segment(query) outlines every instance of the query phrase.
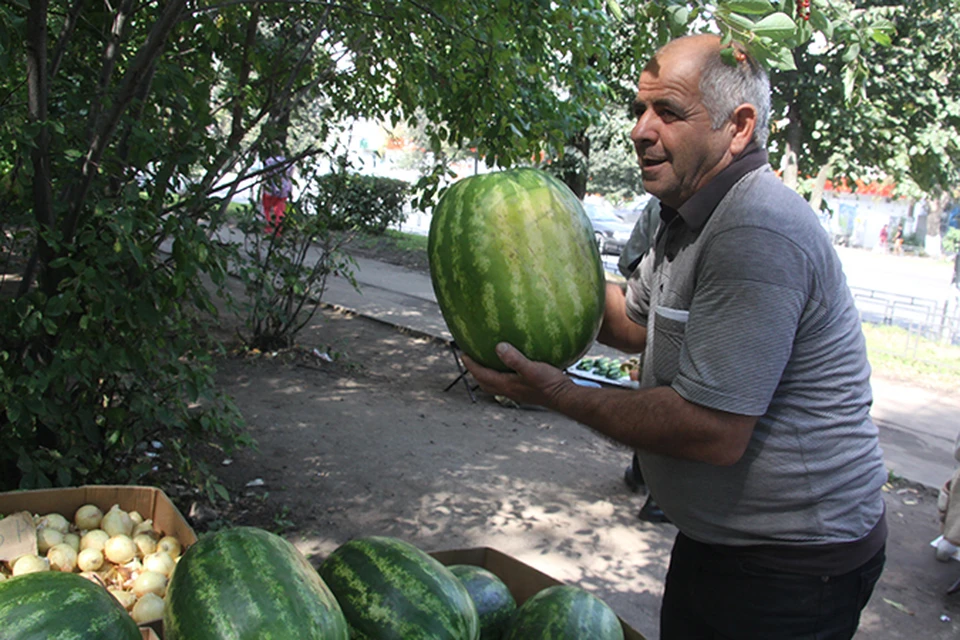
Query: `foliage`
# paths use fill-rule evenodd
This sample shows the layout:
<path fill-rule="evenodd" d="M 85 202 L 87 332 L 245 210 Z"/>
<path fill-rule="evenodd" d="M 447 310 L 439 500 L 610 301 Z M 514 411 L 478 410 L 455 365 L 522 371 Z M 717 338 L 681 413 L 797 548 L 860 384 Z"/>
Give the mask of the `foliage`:
<path fill-rule="evenodd" d="M 944 253 L 951 254 L 960 252 L 960 228 L 952 227 L 947 230 L 947 231 L 942 241 L 942 246 Z"/>
<path fill-rule="evenodd" d="M 236 225 L 244 237 L 243 247 L 238 250 L 237 274 L 244 286 L 246 296 L 240 305 L 245 321 L 245 329 L 240 336 L 248 348 L 271 351 L 292 346 L 298 333 L 311 321 L 321 303 L 328 277 L 335 274 L 343 275 L 356 287 L 352 272 L 353 260 L 342 251 L 342 246 L 349 242 L 350 236 L 331 233 L 331 227 L 341 227 L 343 223 L 333 207 L 337 200 L 329 191 L 305 196 L 288 206 L 281 226 L 269 232 L 265 230 L 263 217 L 255 207 L 240 210 Z"/>
<path fill-rule="evenodd" d="M 322 194 L 320 199 L 331 204 L 332 210 L 328 216 L 329 228 L 335 230 L 357 230 L 379 235 L 384 233 L 388 227 L 400 224 L 406 219 L 404 209 L 409 188 L 408 183 L 396 179 L 352 173 L 329 173 L 314 180 L 312 185 Z"/>

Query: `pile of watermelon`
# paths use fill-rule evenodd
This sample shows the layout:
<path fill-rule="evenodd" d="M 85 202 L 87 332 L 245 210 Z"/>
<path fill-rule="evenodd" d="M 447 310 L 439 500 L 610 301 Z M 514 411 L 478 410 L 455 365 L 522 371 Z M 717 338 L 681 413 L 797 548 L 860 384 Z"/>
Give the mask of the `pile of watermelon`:
<path fill-rule="evenodd" d="M 356 539 L 339 546 L 316 570 L 292 544 L 272 533 L 252 527 L 239 527 L 206 534 L 181 557 L 168 586 L 164 616 L 164 640 L 246 640 L 274 638 L 324 640 L 512 640 L 561 639 L 623 640 L 619 619 L 601 599 L 574 586 L 550 587 L 518 606 L 509 589 L 496 575 L 480 567 L 465 565 L 446 566 L 411 544 L 392 537 L 374 536 Z M 83 638 L 87 640 L 134 640 L 141 637 L 135 622 L 118 602 L 102 588 L 75 574 L 44 572 L 23 575 L 0 582 L 0 626 L 4 640 L 35 638 Z"/>

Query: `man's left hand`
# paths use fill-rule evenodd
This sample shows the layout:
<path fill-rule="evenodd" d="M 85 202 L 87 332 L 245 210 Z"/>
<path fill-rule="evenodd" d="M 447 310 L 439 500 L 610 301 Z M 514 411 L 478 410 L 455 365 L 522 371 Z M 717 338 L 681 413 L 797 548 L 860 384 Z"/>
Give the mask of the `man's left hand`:
<path fill-rule="evenodd" d="M 505 365 L 514 371 L 506 373 L 487 368 L 477 363 L 464 354 L 463 358 L 464 364 L 484 391 L 492 394 L 505 396 L 520 404 L 531 404 L 549 407 L 553 406 L 555 398 L 565 386 L 573 384 L 563 372 L 548 364 L 529 360 L 517 349 L 507 343 L 499 343 L 496 348 L 497 354 Z"/>

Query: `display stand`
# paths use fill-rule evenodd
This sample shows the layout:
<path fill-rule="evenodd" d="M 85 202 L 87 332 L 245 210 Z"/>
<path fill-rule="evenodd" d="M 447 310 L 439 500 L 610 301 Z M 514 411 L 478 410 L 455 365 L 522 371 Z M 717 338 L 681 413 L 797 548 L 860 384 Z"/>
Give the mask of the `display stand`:
<path fill-rule="evenodd" d="M 459 350 L 454 340 L 449 343 L 459 374 L 443 391 L 448 391 L 461 380 L 470 397 L 472 402 L 477 402 L 474 391 L 479 385 L 471 385 L 467 378 L 469 371 L 465 368 L 459 355 Z"/>

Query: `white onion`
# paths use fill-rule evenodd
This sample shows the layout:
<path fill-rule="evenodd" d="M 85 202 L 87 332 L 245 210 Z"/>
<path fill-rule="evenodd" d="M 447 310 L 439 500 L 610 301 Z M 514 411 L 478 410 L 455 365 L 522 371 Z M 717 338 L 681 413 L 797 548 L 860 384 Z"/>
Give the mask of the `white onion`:
<path fill-rule="evenodd" d="M 78 554 L 77 565 L 82 572 L 93 572 L 99 570 L 102 566 L 104 562 L 104 558 L 102 550 L 94 548 L 84 549 Z"/>
<path fill-rule="evenodd" d="M 0 582 L 6 580 L 6 575 L 2 572 L 0 572 Z"/>
<path fill-rule="evenodd" d="M 132 592 L 117 588 L 108 588 L 108 592 L 115 597 L 125 609 L 130 610 L 135 604 L 137 600 L 135 595 Z"/>
<path fill-rule="evenodd" d="M 163 598 L 167 585 L 167 576 L 161 573 L 150 571 L 142 571 L 134 582 L 133 591 L 138 597 L 142 597 L 144 594 L 153 593 Z"/>
<path fill-rule="evenodd" d="M 54 529 L 63 534 L 69 530 L 69 522 L 61 515 L 57 513 L 50 513 L 40 518 L 37 524 L 37 528 L 45 528 Z"/>
<path fill-rule="evenodd" d="M 29 554 L 19 557 L 12 565 L 12 575 L 15 576 L 31 573 L 49 570 L 49 565 L 45 559 L 33 554 Z"/>
<path fill-rule="evenodd" d="M 133 537 L 133 541 L 137 547 L 139 555 L 143 557 L 149 554 L 156 552 L 157 542 L 153 536 L 142 533 Z"/>
<path fill-rule="evenodd" d="M 133 607 L 131 614 L 134 620 L 138 624 L 142 624 L 157 620 L 163 617 L 164 602 L 162 598 L 153 593 L 147 593 L 139 599 Z"/>
<path fill-rule="evenodd" d="M 73 572 L 77 566 L 78 554 L 69 544 L 61 543 L 50 548 L 46 555 L 51 570 L 65 572 Z"/>
<path fill-rule="evenodd" d="M 144 534 L 152 535 L 156 538 L 159 537 L 153 529 L 153 523 L 152 518 L 141 522 L 135 525 L 131 535 L 131 537 L 136 537 L 137 535 Z"/>
<path fill-rule="evenodd" d="M 37 541 L 38 553 L 45 555 L 49 549 L 56 545 L 63 543 L 64 539 L 64 534 L 57 529 L 51 528 L 42 528 L 37 530 Z"/>
<path fill-rule="evenodd" d="M 132 560 L 136 557 L 137 548 L 133 541 L 129 536 L 120 534 L 112 537 L 106 542 L 103 552 L 106 558 L 110 561 L 116 564 L 124 564 Z"/>
<path fill-rule="evenodd" d="M 144 568 L 148 571 L 152 571 L 157 572 L 169 577 L 175 566 L 175 561 L 166 552 L 155 552 L 144 557 L 143 564 Z"/>
<path fill-rule="evenodd" d="M 175 559 L 179 557 L 182 551 L 181 545 L 178 539 L 173 536 L 164 536 L 157 544 L 157 551 L 167 553 L 171 558 Z"/>
<path fill-rule="evenodd" d="M 106 532 L 101 529 L 94 529 L 86 533 L 81 537 L 80 548 L 82 550 L 89 548 L 97 549 L 102 551 L 107 541 L 110 537 Z"/>
<path fill-rule="evenodd" d="M 101 524 L 101 528 L 111 537 L 121 535 L 130 536 L 134 527 L 134 523 L 129 514 L 121 509 L 115 504 L 103 517 Z"/>
<path fill-rule="evenodd" d="M 67 544 L 73 548 L 75 552 L 79 552 L 80 548 L 80 536 L 75 533 L 66 533 L 63 539 L 63 543 Z"/>
<path fill-rule="evenodd" d="M 92 504 L 86 504 L 77 509 L 74 516 L 74 523 L 79 530 L 86 531 L 99 528 L 103 515 L 102 509 Z"/>
<path fill-rule="evenodd" d="M 132 511 L 128 513 L 128 514 L 135 526 L 140 524 L 144 522 L 143 516 L 137 511 Z"/>

